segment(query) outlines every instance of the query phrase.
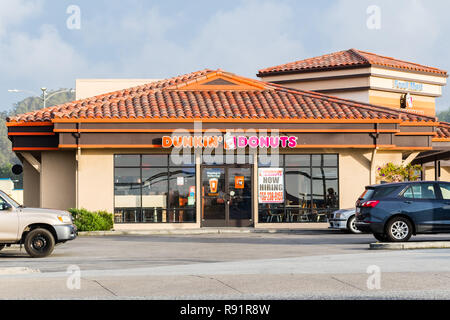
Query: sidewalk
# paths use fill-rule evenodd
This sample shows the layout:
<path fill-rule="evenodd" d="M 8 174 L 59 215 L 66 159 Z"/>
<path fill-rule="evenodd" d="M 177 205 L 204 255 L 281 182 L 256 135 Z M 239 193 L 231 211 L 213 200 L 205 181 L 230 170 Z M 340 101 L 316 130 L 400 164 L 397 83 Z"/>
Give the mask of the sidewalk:
<path fill-rule="evenodd" d="M 212 234 L 232 234 L 269 233 L 275 234 L 276 233 L 292 233 L 303 234 L 307 233 L 340 232 L 338 231 L 328 229 L 328 224 L 318 224 L 301 228 L 291 229 L 281 229 L 269 228 L 265 229 L 245 228 L 210 228 L 188 229 L 183 229 L 175 230 L 177 229 L 145 230 L 123 230 L 101 231 L 97 231 L 79 232 L 78 235 L 82 237 L 89 236 L 110 236 L 133 235 L 189 235 Z"/>

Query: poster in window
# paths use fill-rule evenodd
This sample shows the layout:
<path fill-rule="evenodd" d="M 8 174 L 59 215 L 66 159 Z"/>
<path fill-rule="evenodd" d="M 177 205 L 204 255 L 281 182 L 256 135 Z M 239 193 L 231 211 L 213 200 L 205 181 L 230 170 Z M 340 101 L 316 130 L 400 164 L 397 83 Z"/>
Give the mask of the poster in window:
<path fill-rule="evenodd" d="M 258 171 L 258 199 L 259 203 L 263 204 L 280 203 L 284 202 L 284 168 L 259 168 Z"/>
<path fill-rule="evenodd" d="M 244 176 L 235 176 L 235 189 L 244 189 Z"/>

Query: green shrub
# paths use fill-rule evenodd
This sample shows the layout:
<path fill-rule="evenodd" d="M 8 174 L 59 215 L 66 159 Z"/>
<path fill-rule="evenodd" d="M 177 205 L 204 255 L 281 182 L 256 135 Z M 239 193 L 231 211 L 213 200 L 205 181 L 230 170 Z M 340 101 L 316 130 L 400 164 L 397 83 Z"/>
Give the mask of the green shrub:
<path fill-rule="evenodd" d="M 69 211 L 72 215 L 74 223 L 77 227 L 79 231 L 110 231 L 113 227 L 113 215 L 105 211 L 101 211 L 91 212 L 85 209 L 69 209 Z"/>

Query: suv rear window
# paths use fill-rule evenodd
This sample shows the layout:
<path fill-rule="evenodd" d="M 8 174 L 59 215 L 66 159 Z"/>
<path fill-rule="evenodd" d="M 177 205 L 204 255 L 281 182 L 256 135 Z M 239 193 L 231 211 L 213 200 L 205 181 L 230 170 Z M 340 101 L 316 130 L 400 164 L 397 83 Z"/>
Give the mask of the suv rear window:
<path fill-rule="evenodd" d="M 420 184 L 414 185 L 410 187 L 403 193 L 403 197 L 405 198 L 414 199 L 436 199 L 435 189 L 434 188 L 434 184 L 430 183 L 428 184 Z"/>
<path fill-rule="evenodd" d="M 389 187 L 381 187 L 369 189 L 366 189 L 366 191 L 361 197 L 364 201 L 376 199 L 375 200 L 384 198 L 388 196 L 400 187 L 398 186 L 391 186 Z"/>

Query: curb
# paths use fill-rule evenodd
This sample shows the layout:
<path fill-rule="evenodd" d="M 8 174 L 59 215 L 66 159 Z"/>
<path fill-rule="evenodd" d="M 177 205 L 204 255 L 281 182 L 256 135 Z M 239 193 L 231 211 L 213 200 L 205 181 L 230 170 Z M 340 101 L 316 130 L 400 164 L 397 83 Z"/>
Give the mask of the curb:
<path fill-rule="evenodd" d="M 264 230 L 246 229 L 195 229 L 193 230 L 146 230 L 138 231 L 140 230 L 119 231 L 121 230 L 113 231 L 98 231 L 78 232 L 78 237 L 101 236 L 118 236 L 141 235 L 191 235 L 214 234 L 248 234 L 252 233 L 273 234 L 298 234 L 314 232 L 323 232 L 330 231 L 327 229 L 295 229 L 297 230 L 289 229 L 268 229 Z"/>
<path fill-rule="evenodd" d="M 419 242 L 397 243 L 372 243 L 368 246 L 370 250 L 403 250 L 426 249 L 439 249 L 450 248 L 450 241 L 429 241 L 427 242 Z"/>

